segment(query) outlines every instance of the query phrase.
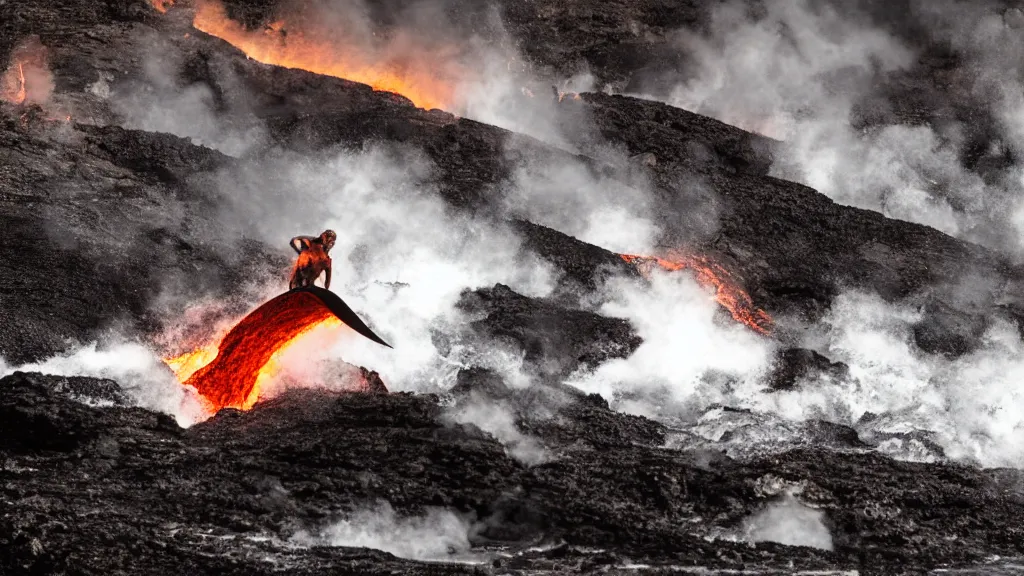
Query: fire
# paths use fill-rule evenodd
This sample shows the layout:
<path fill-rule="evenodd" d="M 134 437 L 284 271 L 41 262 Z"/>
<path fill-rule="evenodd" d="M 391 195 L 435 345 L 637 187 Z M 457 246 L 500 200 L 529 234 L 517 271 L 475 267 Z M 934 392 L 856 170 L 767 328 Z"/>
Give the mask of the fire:
<path fill-rule="evenodd" d="M 700 256 L 672 255 L 671 259 L 622 254 L 621 258 L 627 262 L 637 266 L 641 273 L 645 275 L 649 274 L 653 266 L 658 266 L 664 270 L 673 271 L 688 269 L 693 270 L 699 283 L 705 286 L 714 287 L 716 294 L 715 298 L 718 303 L 729 311 L 734 319 L 746 325 L 754 331 L 766 335 L 771 331 L 772 319 L 764 310 L 755 307 L 749 295 L 739 287 L 732 275 L 726 269 L 704 257 Z"/>
<path fill-rule="evenodd" d="M 451 107 L 454 103 L 454 83 L 450 77 L 461 74 L 452 63 L 450 55 L 440 52 L 436 53 L 415 47 L 405 47 L 396 57 L 374 54 L 375 50 L 337 39 L 337 31 L 312 27 L 295 27 L 283 19 L 268 25 L 261 31 L 248 30 L 241 24 L 229 18 L 223 5 L 217 0 L 198 0 L 193 26 L 200 31 L 222 39 L 244 52 L 248 57 L 263 63 L 337 77 L 367 84 L 378 90 L 401 94 L 423 109 Z"/>
<path fill-rule="evenodd" d="M 175 4 L 175 0 L 150 0 L 150 4 L 160 13 L 166 13 L 169 8 Z"/>
<path fill-rule="evenodd" d="M 581 100 L 581 96 L 577 93 L 571 92 L 564 92 L 558 91 L 558 102 L 562 102 L 566 98 L 570 98 L 577 101 Z"/>

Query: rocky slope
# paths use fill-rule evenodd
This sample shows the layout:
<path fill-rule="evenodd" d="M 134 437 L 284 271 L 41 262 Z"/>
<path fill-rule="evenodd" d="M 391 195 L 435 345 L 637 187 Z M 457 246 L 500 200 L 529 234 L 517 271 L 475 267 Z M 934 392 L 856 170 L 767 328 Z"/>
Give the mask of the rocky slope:
<path fill-rule="evenodd" d="M 166 319 L 200 296 L 227 299 L 241 312 L 252 299 L 252 276 L 285 274 L 288 253 L 246 226 L 254 216 L 242 209 L 233 227 L 212 216 L 239 205 L 219 184 L 284 153 L 309 156 L 376 145 L 419 150 L 433 165 L 424 181 L 452 211 L 488 223 L 509 221 L 527 248 L 562 273 L 549 298 L 530 298 L 500 284 L 466 291 L 459 306 L 474 319 L 456 331 L 521 350 L 536 385 L 523 391 L 481 367 L 466 368 L 449 395 L 287 393 L 246 412 L 224 411 L 207 422 L 182 430 L 168 416 L 129 406 L 116 382 L 18 374 L 0 380 L 1 569 L 12 574 L 210 573 L 494 573 L 579 573 L 666 570 L 681 566 L 787 573 L 805 569 L 857 569 L 864 573 L 921 573 L 938 566 L 982 564 L 994 556 L 1020 556 L 1021 474 L 951 464 L 898 462 L 873 451 L 877 443 L 835 423 L 808 422 L 803 448 L 739 459 L 701 448 L 664 424 L 611 411 L 605 401 L 559 383 L 575 370 L 632 354 L 642 342 L 627 321 L 601 316 L 588 300 L 609 276 L 640 276 L 614 253 L 502 209 L 521 171 L 549 162 L 650 195 L 662 247 L 707 255 L 730 271 L 759 305 L 780 321 L 772 336 L 782 349 L 795 345 L 794 331 L 822 316 L 840 290 L 858 287 L 925 311 L 913 332 L 920 348 L 954 357 L 972 351 L 992 318 L 1019 316 L 1022 271 L 1005 256 L 927 228 L 837 204 L 809 188 L 767 176 L 777 143 L 706 117 L 654 102 L 596 93 L 549 104 L 569 147 L 553 144 L 439 111 L 421 111 L 404 98 L 349 81 L 258 64 L 224 42 L 190 29 L 181 11 L 161 16 L 145 2 L 105 1 L 0 4 L 0 63 L 31 33 L 48 48 L 54 95 L 41 108 L 0 104 L 0 357 L 14 365 L 42 359 L 115 331 L 145 340 L 159 333 Z M 681 3 L 506 3 L 502 15 L 538 68 L 585 60 L 610 81 L 645 66 L 673 65 L 673 50 L 658 51 L 660 32 L 704 22 L 707 8 Z M 157 39 L 173 58 L 170 92 L 201 86 L 211 93 L 218 119 L 263 130 L 247 152 L 234 157 L 169 134 L 127 128 L 122 96 L 155 85 L 140 54 Z M 369 506 L 379 518 L 381 499 L 400 517 L 443 519 L 425 526 L 472 564 L 431 565 L 361 548 L 331 546 L 331 529 Z M 831 550 L 738 541 L 760 538 L 758 516 L 791 504 L 813 533 L 829 539 Z M 783 389 L 808 370 L 843 372 L 826 358 L 790 350 L 772 386 Z M 513 433 L 457 424 L 459 411 L 496 405 L 512 413 Z M 266 20 L 259 3 L 250 3 L 238 16 L 254 24 Z M 402 530 L 386 522 L 378 541 Z"/>

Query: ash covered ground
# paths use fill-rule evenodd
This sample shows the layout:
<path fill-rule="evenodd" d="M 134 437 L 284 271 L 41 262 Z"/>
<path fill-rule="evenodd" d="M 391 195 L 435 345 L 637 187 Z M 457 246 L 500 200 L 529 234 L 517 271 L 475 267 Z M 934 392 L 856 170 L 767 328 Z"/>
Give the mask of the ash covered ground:
<path fill-rule="evenodd" d="M 1024 383 L 1024 170 L 1024 11 L 1015 2 L 901 1 L 688 2 L 500 1 L 274 2 L 25 0 L 0 4 L 0 574 L 274 573 L 439 574 L 741 573 L 760 574 L 1013 574 L 1024 551 Z M 252 409 L 211 411 L 174 371 L 171 359 L 212 342 L 256 306 L 287 289 L 291 236 L 337 230 L 333 287 L 394 350 L 334 328 L 307 333 L 282 352 Z"/>

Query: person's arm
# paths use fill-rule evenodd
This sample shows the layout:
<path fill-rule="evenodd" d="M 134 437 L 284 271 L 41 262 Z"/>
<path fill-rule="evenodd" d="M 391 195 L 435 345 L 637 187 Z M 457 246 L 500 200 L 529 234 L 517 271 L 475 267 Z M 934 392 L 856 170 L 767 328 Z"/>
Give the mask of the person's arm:
<path fill-rule="evenodd" d="M 331 280 L 332 268 L 329 260 L 325 269 L 325 277 L 324 288 L 329 290 Z"/>
<path fill-rule="evenodd" d="M 300 253 L 304 250 L 309 248 L 309 244 L 315 238 L 311 236 L 298 236 L 291 239 L 289 244 L 293 249 L 296 253 Z"/>

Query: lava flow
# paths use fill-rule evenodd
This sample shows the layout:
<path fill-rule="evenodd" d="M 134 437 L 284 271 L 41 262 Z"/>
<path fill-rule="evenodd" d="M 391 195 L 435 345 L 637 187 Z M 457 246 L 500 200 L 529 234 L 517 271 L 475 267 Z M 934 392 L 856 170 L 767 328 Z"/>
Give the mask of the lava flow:
<path fill-rule="evenodd" d="M 699 283 L 705 286 L 715 287 L 716 301 L 730 312 L 733 318 L 759 333 L 766 335 L 771 331 L 772 319 L 764 310 L 755 307 L 749 295 L 737 285 L 732 276 L 727 270 L 704 257 L 674 255 L 671 259 L 623 254 L 619 256 L 627 262 L 636 266 L 645 277 L 655 265 L 665 270 L 672 271 L 687 269 L 693 270 Z"/>
<path fill-rule="evenodd" d="M 249 409 L 256 403 L 262 383 L 278 372 L 277 359 L 292 345 L 304 335 L 319 327 L 343 325 L 341 320 L 316 296 L 308 292 L 289 292 L 277 297 L 253 311 L 232 328 L 220 341 L 218 345 L 208 345 L 165 361 L 182 383 L 193 386 L 210 404 L 214 411 L 226 407 Z"/>
<path fill-rule="evenodd" d="M 415 46 L 400 46 L 395 55 L 379 54 L 374 50 L 338 39 L 336 30 L 318 30 L 316 25 L 299 25 L 282 19 L 269 25 L 262 31 L 248 30 L 240 23 L 229 18 L 225 8 L 218 0 L 199 0 L 193 22 L 194 28 L 230 43 L 251 58 L 262 63 L 303 70 L 367 84 L 377 90 L 397 93 L 411 100 L 417 106 L 425 109 L 451 107 L 454 103 L 454 78 L 459 76 L 450 54 L 445 51 L 434 51 Z"/>

